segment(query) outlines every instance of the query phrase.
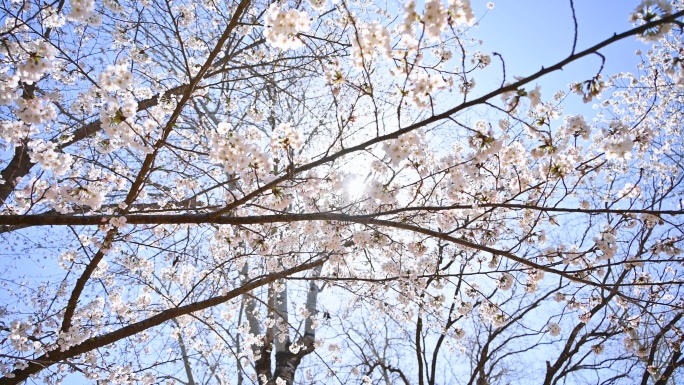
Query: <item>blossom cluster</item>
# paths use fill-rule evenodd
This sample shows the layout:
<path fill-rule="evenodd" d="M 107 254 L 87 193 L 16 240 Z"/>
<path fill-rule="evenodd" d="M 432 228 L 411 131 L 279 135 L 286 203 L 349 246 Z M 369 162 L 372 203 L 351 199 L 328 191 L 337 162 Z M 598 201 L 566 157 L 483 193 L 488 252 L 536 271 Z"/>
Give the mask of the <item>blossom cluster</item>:
<path fill-rule="evenodd" d="M 133 118 L 135 117 L 137 109 L 137 103 L 130 95 L 120 100 L 112 97 L 103 105 L 100 111 L 100 121 L 104 131 L 112 142 L 109 143 L 109 148 L 105 150 L 110 151 L 122 146 L 134 144 L 136 135 L 134 128 L 134 123 Z"/>
<path fill-rule="evenodd" d="M 68 20 L 84 22 L 88 20 L 92 15 L 94 11 L 95 7 L 95 2 L 92 0 L 70 0 L 69 2 L 71 11 L 67 16 Z"/>
<path fill-rule="evenodd" d="M 416 11 L 416 4 L 415 0 L 408 0 L 404 5 L 404 18 L 401 24 L 397 28 L 397 33 L 401 35 L 405 43 L 411 42 L 415 40 L 413 36 L 413 27 L 414 23 L 418 22 L 422 23 L 425 34 L 430 41 L 442 41 L 441 33 L 446 30 L 448 26 L 467 25 L 471 25 L 475 22 L 475 17 L 469 0 L 450 0 L 447 8 L 445 8 L 441 0 L 429 0 L 425 2 L 425 9 L 422 15 Z"/>
<path fill-rule="evenodd" d="M 635 143 L 629 131 L 629 127 L 625 126 L 622 122 L 616 120 L 611 122 L 608 129 L 604 130 L 605 136 L 602 143 L 602 147 L 605 152 L 607 159 L 615 159 L 619 160 L 624 159 L 632 159 L 632 152 Z"/>
<path fill-rule="evenodd" d="M 285 152 L 285 154 L 290 154 L 291 152 L 299 150 L 303 144 L 301 135 L 298 130 L 289 123 L 280 123 L 273 131 L 271 135 L 271 149 L 273 156 L 277 156 L 280 152 Z"/>
<path fill-rule="evenodd" d="M 377 22 L 361 23 L 357 26 L 357 35 L 351 38 L 351 56 L 353 61 L 353 65 L 357 68 L 363 68 L 365 64 L 370 63 L 375 57 L 375 53 L 378 52 L 385 57 L 389 58 L 391 54 L 390 37 L 388 29 Z"/>
<path fill-rule="evenodd" d="M 274 47 L 284 50 L 300 48 L 303 44 L 302 40 L 299 38 L 298 34 L 308 32 L 310 28 L 310 22 L 309 15 L 305 12 L 294 9 L 284 10 L 284 8 L 276 3 L 272 3 L 269 7 L 264 17 L 265 25 L 263 34 L 269 44 Z"/>
<path fill-rule="evenodd" d="M 421 20 L 424 25 L 425 32 L 428 38 L 435 41 L 440 41 L 442 32 L 446 27 L 447 15 L 441 0 L 427 0 L 425 3 L 425 10 Z"/>
<path fill-rule="evenodd" d="M 420 134 L 415 132 L 411 132 L 403 135 L 391 142 L 387 140 L 383 145 L 383 149 L 388 157 L 390 158 L 390 162 L 395 165 L 399 165 L 403 160 L 407 159 L 410 155 L 420 152 L 422 139 Z"/>
<path fill-rule="evenodd" d="M 591 132 L 591 128 L 587 123 L 583 115 L 577 115 L 575 116 L 568 116 L 564 119 L 566 124 L 567 130 L 575 137 L 580 137 L 584 140 L 589 140 Z"/>
<path fill-rule="evenodd" d="M 409 80 L 412 87 L 409 91 L 408 95 L 415 106 L 420 109 L 426 109 L 430 107 L 432 99 L 435 93 L 448 87 L 448 84 L 440 74 L 427 74 L 423 72 L 414 72 L 409 76 Z"/>
<path fill-rule="evenodd" d="M 505 325 L 508 320 L 508 318 L 498 305 L 493 303 L 488 300 L 483 300 L 479 307 L 479 313 L 482 318 L 488 321 L 495 327 L 499 327 Z"/>
<path fill-rule="evenodd" d="M 13 103 L 19 96 L 17 88 L 19 83 L 20 79 L 18 75 L 10 75 L 3 73 L 0 76 L 0 105 L 9 105 Z"/>
<path fill-rule="evenodd" d="M 230 175 L 240 175 L 244 181 L 254 180 L 254 178 L 261 179 L 265 178 L 270 171 L 270 158 L 256 145 L 256 139 L 260 136 L 252 131 L 243 134 L 233 129 L 232 124 L 225 122 L 219 122 L 216 132 L 209 133 L 209 147 L 210 149 L 209 158 L 211 162 L 223 165 L 224 171 Z"/>
<path fill-rule="evenodd" d="M 31 161 L 40 164 L 43 169 L 52 171 L 56 175 L 63 175 L 69 171 L 73 162 L 73 157 L 69 154 L 56 151 L 58 146 L 53 142 L 46 142 L 42 140 L 35 140 L 29 143 Z"/>
<path fill-rule="evenodd" d="M 52 69 L 52 62 L 54 59 L 56 52 L 55 48 L 47 42 L 42 40 L 40 41 L 35 41 L 28 45 L 30 50 L 32 51 L 28 58 L 24 63 L 17 66 L 16 73 L 21 79 L 21 81 L 27 84 L 32 84 L 40 79 Z"/>
<path fill-rule="evenodd" d="M 39 132 L 34 125 L 25 124 L 21 121 L 0 121 L 0 139 L 14 146 L 18 146 L 22 145 L 24 140 L 32 135 L 36 134 Z"/>
<path fill-rule="evenodd" d="M 558 336 L 561 332 L 562 329 L 561 328 L 559 324 L 555 323 L 549 323 L 547 327 L 547 329 L 550 335 L 556 337 L 554 336 Z"/>
<path fill-rule="evenodd" d="M 471 5 L 470 0 L 450 0 L 448 10 L 449 16 L 449 20 L 451 24 L 462 25 L 472 25 L 475 21 L 475 16 Z"/>
<path fill-rule="evenodd" d="M 583 82 L 574 83 L 570 85 L 570 89 L 575 93 L 583 97 L 583 102 L 587 103 L 591 102 L 594 98 L 599 97 L 601 93 L 607 89 L 608 85 L 605 81 L 602 80 L 602 76 L 600 74 L 590 79 Z"/>
<path fill-rule="evenodd" d="M 630 17 L 631 22 L 641 24 L 656 21 L 672 13 L 672 6 L 670 2 L 663 0 L 642 0 Z M 646 42 L 655 42 L 672 29 L 672 24 L 666 23 L 652 28 L 648 29 L 639 35 L 640 39 Z"/>
<path fill-rule="evenodd" d="M 119 64 L 115 65 L 109 65 L 105 70 L 101 72 L 98 78 L 98 84 L 101 89 L 107 92 L 115 92 L 121 90 L 125 90 L 132 84 L 134 79 L 132 73 L 130 72 L 125 64 Z"/>
<path fill-rule="evenodd" d="M 22 120 L 26 124 L 44 124 L 51 121 L 57 117 L 57 113 L 53 104 L 49 101 L 43 98 L 37 98 L 27 99 L 22 98 L 15 100 L 18 108 L 15 112 L 18 118 Z"/>

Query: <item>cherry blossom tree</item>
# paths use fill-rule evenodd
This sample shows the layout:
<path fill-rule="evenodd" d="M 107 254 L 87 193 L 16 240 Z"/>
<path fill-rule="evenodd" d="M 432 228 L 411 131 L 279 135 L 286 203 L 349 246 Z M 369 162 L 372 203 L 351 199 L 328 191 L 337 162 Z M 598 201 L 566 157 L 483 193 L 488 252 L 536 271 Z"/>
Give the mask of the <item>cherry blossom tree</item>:
<path fill-rule="evenodd" d="M 267 2 L 252 1 L 62 0 L 53 2 L 3 1 L 0 40 L 0 213 L 5 293 L 0 304 L 0 384 L 59 383 L 79 377 L 100 383 L 187 384 L 401 383 L 408 384 L 586 383 L 671 384 L 682 364 L 682 203 L 681 88 L 684 83 L 683 1 L 642 0 L 629 16 L 634 27 L 585 47 L 578 46 L 575 2 L 568 0 L 568 17 L 575 21 L 575 39 L 567 57 L 555 63 L 529 63 L 536 71 L 518 76 L 507 73 L 504 56 L 478 51 L 475 26 L 494 5 L 458 0 L 396 3 L 338 0 Z M 647 42 L 637 73 L 604 74 L 604 66 L 561 91 L 542 88 L 545 76 L 588 57 L 606 59 L 601 50 L 627 38 Z M 574 98 L 598 105 L 597 115 L 563 109 Z M 488 89 L 481 80 L 494 72 L 500 83 Z"/>

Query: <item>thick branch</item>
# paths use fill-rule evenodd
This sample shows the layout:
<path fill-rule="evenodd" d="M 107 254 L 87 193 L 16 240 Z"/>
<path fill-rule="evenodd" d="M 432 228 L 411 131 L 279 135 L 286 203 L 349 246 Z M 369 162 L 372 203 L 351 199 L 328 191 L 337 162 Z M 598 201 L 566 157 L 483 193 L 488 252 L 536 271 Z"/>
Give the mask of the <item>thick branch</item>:
<path fill-rule="evenodd" d="M 575 282 L 596 286 L 600 286 L 600 284 L 574 276 L 572 271 L 560 271 L 545 265 L 541 265 L 507 251 L 497 249 L 451 236 L 445 233 L 424 228 L 416 225 L 372 218 L 365 216 L 356 216 L 344 214 L 326 213 L 316 214 L 291 214 L 242 217 L 225 216 L 217 217 L 205 214 L 193 215 L 140 215 L 126 217 L 129 224 L 204 224 L 208 223 L 219 224 L 240 225 L 306 221 L 325 221 L 348 222 L 396 228 L 423 234 L 468 248 L 481 251 L 508 258 L 525 266 L 561 276 Z M 64 217 L 60 216 L 45 217 L 38 215 L 30 216 L 12 215 L 0 216 L 0 225 L 40 224 L 45 225 L 98 225 L 107 223 L 111 217 L 103 216 Z"/>
<path fill-rule="evenodd" d="M 296 273 L 314 268 L 323 264 L 325 259 L 315 260 L 281 272 L 262 277 L 222 295 L 187 305 L 163 311 L 147 319 L 124 327 L 115 331 L 95 337 L 63 351 L 52 351 L 29 361 L 25 369 L 12 371 L 13 378 L 4 377 L 0 378 L 0 385 L 8 385 L 19 384 L 31 376 L 54 364 L 77 356 L 84 353 L 100 348 L 164 323 L 174 318 L 216 306 L 257 288 Z"/>

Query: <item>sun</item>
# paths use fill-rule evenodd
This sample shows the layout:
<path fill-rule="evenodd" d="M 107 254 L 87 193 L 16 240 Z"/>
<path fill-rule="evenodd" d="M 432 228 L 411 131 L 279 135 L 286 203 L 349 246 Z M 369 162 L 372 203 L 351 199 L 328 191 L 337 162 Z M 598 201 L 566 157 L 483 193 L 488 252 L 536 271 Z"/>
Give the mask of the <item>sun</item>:
<path fill-rule="evenodd" d="M 359 175 L 355 175 L 351 174 L 345 181 L 344 186 L 343 184 L 344 194 L 348 197 L 350 201 L 356 201 L 364 198 L 364 196 L 367 190 L 366 182 L 365 178 Z"/>
<path fill-rule="evenodd" d="M 346 161 L 339 170 L 344 175 L 341 179 L 342 194 L 345 201 L 349 203 L 361 201 L 368 197 L 369 193 L 369 184 L 372 180 L 371 175 L 371 166 L 372 160 L 364 154 L 355 154 L 357 155 L 346 159 Z"/>

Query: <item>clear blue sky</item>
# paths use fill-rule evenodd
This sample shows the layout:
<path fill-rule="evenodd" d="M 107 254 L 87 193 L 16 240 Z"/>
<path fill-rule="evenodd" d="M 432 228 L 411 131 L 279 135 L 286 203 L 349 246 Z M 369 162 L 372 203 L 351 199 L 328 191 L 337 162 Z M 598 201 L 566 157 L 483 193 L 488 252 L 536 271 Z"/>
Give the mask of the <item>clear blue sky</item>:
<path fill-rule="evenodd" d="M 537 71 L 543 66 L 547 67 L 567 57 L 571 52 L 574 34 L 573 22 L 569 0 L 494 0 L 495 7 L 481 20 L 480 27 L 472 31 L 471 35 L 485 42 L 479 49 L 484 53 L 499 52 L 506 61 L 507 78 L 512 81 L 512 76 L 527 76 Z M 635 0 L 574 0 L 579 31 L 576 51 L 580 51 L 606 39 L 616 33 L 620 33 L 632 28 L 628 17 L 640 2 Z M 591 56 L 569 66 L 561 72 L 557 72 L 539 81 L 542 86 L 542 97 L 547 101 L 556 90 L 563 89 L 571 82 L 585 80 L 593 77 L 600 66 L 599 56 Z M 649 46 L 633 38 L 629 38 L 600 51 L 608 59 L 603 73 L 605 78 L 619 71 L 634 71 L 639 59 L 634 53 L 638 49 L 648 50 Z M 493 58 L 493 67 L 497 69 L 487 90 L 497 85 L 501 80 L 499 60 Z M 486 9 L 484 1 L 472 0 L 477 16 L 481 16 Z M 581 99 L 578 95 L 575 99 L 581 104 Z"/>

